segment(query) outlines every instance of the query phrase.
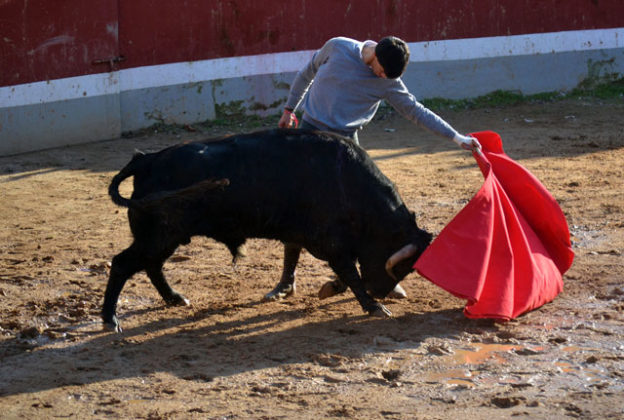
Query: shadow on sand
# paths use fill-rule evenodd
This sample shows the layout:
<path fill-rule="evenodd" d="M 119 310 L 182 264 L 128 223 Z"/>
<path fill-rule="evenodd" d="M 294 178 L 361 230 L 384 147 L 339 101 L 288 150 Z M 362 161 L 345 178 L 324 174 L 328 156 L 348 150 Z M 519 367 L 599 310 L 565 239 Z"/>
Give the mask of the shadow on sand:
<path fill-rule="evenodd" d="M 120 334 L 103 332 L 99 322 L 83 325 L 75 336 L 75 344 L 59 346 L 57 342 L 4 357 L 0 368 L 0 396 L 30 393 L 73 385 L 82 385 L 135 377 L 144 377 L 154 373 L 167 372 L 185 380 L 210 382 L 215 378 L 262 369 L 315 361 L 321 355 L 334 354 L 356 359 L 380 352 L 416 348 L 428 337 L 455 337 L 474 327 L 478 322 L 464 318 L 460 310 L 445 310 L 421 313 L 411 313 L 396 318 L 382 319 L 365 316 L 342 317 L 322 322 L 305 322 L 306 308 L 286 310 L 279 304 L 274 305 L 275 310 L 259 315 L 254 309 L 257 302 L 196 311 L 193 316 L 182 316 L 162 319 L 129 329 Z M 244 311 L 244 315 L 228 322 L 227 315 Z M 332 303 L 319 306 L 316 310 L 331 310 Z M 305 321 L 291 328 L 287 324 Z M 382 346 L 376 339 L 383 336 Z M 481 329 L 494 326 L 481 324 Z M 126 316 L 141 315 L 137 312 Z"/>

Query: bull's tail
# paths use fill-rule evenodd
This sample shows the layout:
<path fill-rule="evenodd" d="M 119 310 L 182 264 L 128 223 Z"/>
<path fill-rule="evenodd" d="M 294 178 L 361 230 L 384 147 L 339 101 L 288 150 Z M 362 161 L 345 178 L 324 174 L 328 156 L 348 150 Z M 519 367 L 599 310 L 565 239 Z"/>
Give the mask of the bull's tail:
<path fill-rule="evenodd" d="M 118 174 L 114 176 L 109 187 L 109 194 L 113 202 L 120 206 L 148 212 L 161 211 L 170 211 L 185 202 L 197 200 L 211 190 L 222 189 L 229 185 L 229 179 L 210 179 L 202 181 L 181 189 L 169 191 L 161 191 L 153 193 L 139 199 L 124 198 L 119 192 L 119 185 L 126 179 L 134 175 L 147 158 L 147 155 L 136 153 L 133 158 Z"/>
<path fill-rule="evenodd" d="M 133 200 L 121 196 L 119 189 L 120 184 L 126 179 L 134 175 L 139 164 L 143 159 L 144 161 L 146 155 L 142 153 L 135 153 L 131 161 L 116 175 L 112 179 L 108 192 L 113 202 L 118 205 L 124 207 L 133 207 Z"/>

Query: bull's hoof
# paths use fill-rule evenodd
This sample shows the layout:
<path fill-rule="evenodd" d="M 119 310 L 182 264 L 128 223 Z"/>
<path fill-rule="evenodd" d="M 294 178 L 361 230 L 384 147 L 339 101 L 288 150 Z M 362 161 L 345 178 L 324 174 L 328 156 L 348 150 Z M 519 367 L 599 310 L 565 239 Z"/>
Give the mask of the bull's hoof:
<path fill-rule="evenodd" d="M 332 280 L 324 284 L 320 289 L 318 293 L 318 296 L 320 300 L 325 299 L 333 296 L 339 293 L 335 290 Z"/>
<path fill-rule="evenodd" d="M 103 330 L 109 332 L 121 333 L 122 329 L 120 325 L 116 316 L 113 316 L 112 320 L 103 322 Z"/>
<path fill-rule="evenodd" d="M 382 318 L 388 318 L 392 317 L 392 315 L 391 311 L 387 309 L 383 304 L 377 303 L 373 309 L 369 311 L 369 315 L 373 317 Z"/>
<path fill-rule="evenodd" d="M 176 293 L 166 299 L 165 300 L 167 305 L 172 306 L 189 306 L 190 304 L 190 300 L 181 295 Z"/>
<path fill-rule="evenodd" d="M 296 290 L 295 282 L 291 284 L 287 283 L 279 283 L 272 291 L 268 293 L 263 297 L 263 301 L 273 301 L 282 299 L 295 294 Z"/>
<path fill-rule="evenodd" d="M 334 281 L 330 281 L 325 283 L 321 288 L 318 293 L 319 299 L 325 299 L 342 293 L 347 290 L 347 286 L 337 277 Z"/>
<path fill-rule="evenodd" d="M 247 249 L 244 243 L 236 249 L 236 254 L 238 258 L 243 258 L 247 257 L 248 253 L 247 254 Z"/>
<path fill-rule="evenodd" d="M 407 294 L 405 290 L 398 284 L 397 284 L 393 290 L 387 295 L 387 297 L 397 299 L 403 299 L 407 298 Z"/>
<path fill-rule="evenodd" d="M 239 262 L 247 257 L 247 251 L 245 245 L 243 244 L 237 248 L 233 254 L 232 263 L 235 268 Z"/>

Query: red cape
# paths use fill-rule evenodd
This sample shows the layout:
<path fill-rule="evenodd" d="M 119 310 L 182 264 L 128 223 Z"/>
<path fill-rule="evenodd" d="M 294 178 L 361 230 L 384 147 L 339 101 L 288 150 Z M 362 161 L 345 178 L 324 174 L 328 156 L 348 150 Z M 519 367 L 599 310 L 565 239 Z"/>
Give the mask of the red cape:
<path fill-rule="evenodd" d="M 485 179 L 484 184 L 470 202 L 457 214 L 419 258 L 413 267 L 423 276 L 454 295 L 468 300 L 464 312 L 469 318 L 486 318 L 511 319 L 551 301 L 563 290 L 562 276 L 572 264 L 574 254 L 571 248 L 569 229 L 564 215 L 556 201 L 541 183 L 527 170 L 504 154 L 500 136 L 493 132 L 472 133 L 482 145 L 482 154 L 473 153 Z"/>

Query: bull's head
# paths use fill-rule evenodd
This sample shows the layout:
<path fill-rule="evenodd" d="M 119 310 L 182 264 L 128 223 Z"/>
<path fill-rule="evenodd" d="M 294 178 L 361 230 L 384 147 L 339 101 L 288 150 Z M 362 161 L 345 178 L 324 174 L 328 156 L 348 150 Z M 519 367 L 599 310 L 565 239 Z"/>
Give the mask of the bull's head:
<path fill-rule="evenodd" d="M 404 234 L 398 234 L 404 238 L 395 241 L 389 246 L 390 252 L 384 254 L 387 256 L 380 259 L 379 256 L 371 258 L 368 261 L 360 260 L 360 271 L 367 290 L 375 297 L 384 297 L 404 278 L 414 270 L 413 266 L 422 253 L 427 247 L 431 241 L 432 235 L 425 231 L 417 228 L 417 233 L 413 235 L 408 239 L 404 237 Z"/>

